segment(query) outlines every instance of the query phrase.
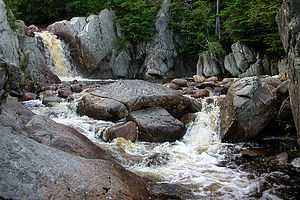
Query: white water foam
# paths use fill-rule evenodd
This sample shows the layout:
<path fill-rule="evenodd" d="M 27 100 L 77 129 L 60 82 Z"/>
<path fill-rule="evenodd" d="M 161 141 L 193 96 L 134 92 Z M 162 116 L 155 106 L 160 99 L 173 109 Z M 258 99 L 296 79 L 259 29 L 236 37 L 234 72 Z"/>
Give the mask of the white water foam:
<path fill-rule="evenodd" d="M 121 138 L 116 139 L 111 143 L 106 143 L 94 137 L 107 127 L 114 125 L 113 123 L 99 120 L 95 120 L 85 116 L 81 117 L 76 114 L 76 108 L 81 95 L 76 97 L 76 101 L 72 103 L 63 103 L 57 104 L 53 107 L 35 107 L 31 109 L 36 113 L 48 115 L 57 122 L 68 125 L 73 127 L 86 136 L 91 140 L 114 155 L 125 168 L 135 173 L 145 177 L 153 177 L 162 182 L 169 183 L 184 184 L 192 189 L 199 199 L 240 199 L 242 198 L 247 199 L 248 194 L 252 192 L 256 186 L 255 180 L 248 179 L 248 173 L 220 166 L 218 164 L 223 158 L 226 153 L 226 144 L 222 144 L 218 134 L 219 124 L 219 107 L 203 103 L 203 110 L 197 114 L 196 119 L 188 125 L 187 132 L 182 140 L 171 143 L 157 143 L 139 142 L 133 143 Z"/>

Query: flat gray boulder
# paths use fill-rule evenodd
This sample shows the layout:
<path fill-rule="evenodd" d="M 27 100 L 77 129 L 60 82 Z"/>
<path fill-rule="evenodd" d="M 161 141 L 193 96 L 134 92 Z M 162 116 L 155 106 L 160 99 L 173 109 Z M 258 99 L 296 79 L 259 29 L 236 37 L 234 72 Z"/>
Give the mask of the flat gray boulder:
<path fill-rule="evenodd" d="M 116 101 L 120 102 L 126 106 L 129 112 L 151 107 L 161 107 L 167 110 L 173 117 L 179 118 L 183 115 L 187 113 L 192 113 L 201 110 L 201 105 L 193 101 L 178 94 L 177 91 L 171 89 L 164 86 L 140 80 L 122 80 L 115 83 L 108 85 L 103 85 L 100 89 L 93 92 L 91 94 L 99 97 L 112 99 Z"/>
<path fill-rule="evenodd" d="M 137 125 L 139 129 L 140 133 L 139 138 L 141 141 L 154 142 L 173 142 L 182 138 L 186 131 L 185 126 L 183 123 L 173 117 L 164 109 L 156 107 L 157 108 L 150 108 L 142 110 L 136 111 L 130 113 L 130 119 L 134 121 Z"/>

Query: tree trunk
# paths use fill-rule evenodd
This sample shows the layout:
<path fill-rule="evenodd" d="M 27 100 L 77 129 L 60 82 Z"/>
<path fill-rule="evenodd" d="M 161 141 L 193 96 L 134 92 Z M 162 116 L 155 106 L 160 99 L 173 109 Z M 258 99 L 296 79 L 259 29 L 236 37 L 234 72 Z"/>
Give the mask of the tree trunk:
<path fill-rule="evenodd" d="M 220 26 L 219 11 L 220 13 L 219 8 L 220 4 L 220 0 L 217 0 L 216 5 L 217 9 L 216 7 L 216 23 L 215 32 L 216 36 L 220 39 L 221 37 Z"/>

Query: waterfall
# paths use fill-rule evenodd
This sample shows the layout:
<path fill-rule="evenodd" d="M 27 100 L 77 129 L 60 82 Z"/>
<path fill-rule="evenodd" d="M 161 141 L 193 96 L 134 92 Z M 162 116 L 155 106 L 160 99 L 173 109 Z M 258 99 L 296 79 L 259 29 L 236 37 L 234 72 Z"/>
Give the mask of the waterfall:
<path fill-rule="evenodd" d="M 57 36 L 47 31 L 43 31 L 41 32 L 36 32 L 35 35 L 42 38 L 44 43 L 46 55 L 47 63 L 49 67 L 52 72 L 59 76 L 59 78 L 70 77 L 74 77 L 76 74 L 71 65 L 66 55 L 66 52 L 64 48 L 65 44 L 60 40 L 57 37 Z"/>

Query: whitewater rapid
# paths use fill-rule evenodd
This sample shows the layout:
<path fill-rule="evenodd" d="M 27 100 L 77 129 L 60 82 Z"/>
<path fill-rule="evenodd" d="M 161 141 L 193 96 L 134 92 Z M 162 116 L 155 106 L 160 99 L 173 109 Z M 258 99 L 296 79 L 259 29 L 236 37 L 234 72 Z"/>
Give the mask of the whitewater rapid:
<path fill-rule="evenodd" d="M 201 112 L 196 113 L 197 116 L 195 120 L 187 125 L 187 131 L 184 137 L 180 140 L 173 143 L 151 143 L 138 141 L 134 143 L 121 138 L 117 138 L 110 143 L 104 142 L 97 137 L 107 128 L 115 124 L 111 122 L 99 120 L 95 120 L 86 116 L 79 116 L 76 112 L 77 104 L 84 94 L 75 94 L 75 101 L 70 103 L 64 102 L 56 104 L 52 107 L 37 106 L 39 107 L 29 107 L 33 112 L 37 114 L 50 116 L 55 121 L 73 127 L 102 148 L 110 152 L 119 162 L 123 166 L 127 169 L 141 176 L 145 177 L 154 178 L 163 183 L 183 184 L 192 189 L 194 193 L 199 199 L 203 198 L 224 199 L 239 199 L 246 198 L 254 191 L 257 186 L 255 180 L 248 178 L 250 174 L 236 169 L 232 169 L 219 165 L 225 157 L 230 152 L 227 147 L 231 144 L 221 143 L 219 135 L 219 107 L 214 104 L 208 105 L 204 100 L 202 103 L 203 108 Z"/>

